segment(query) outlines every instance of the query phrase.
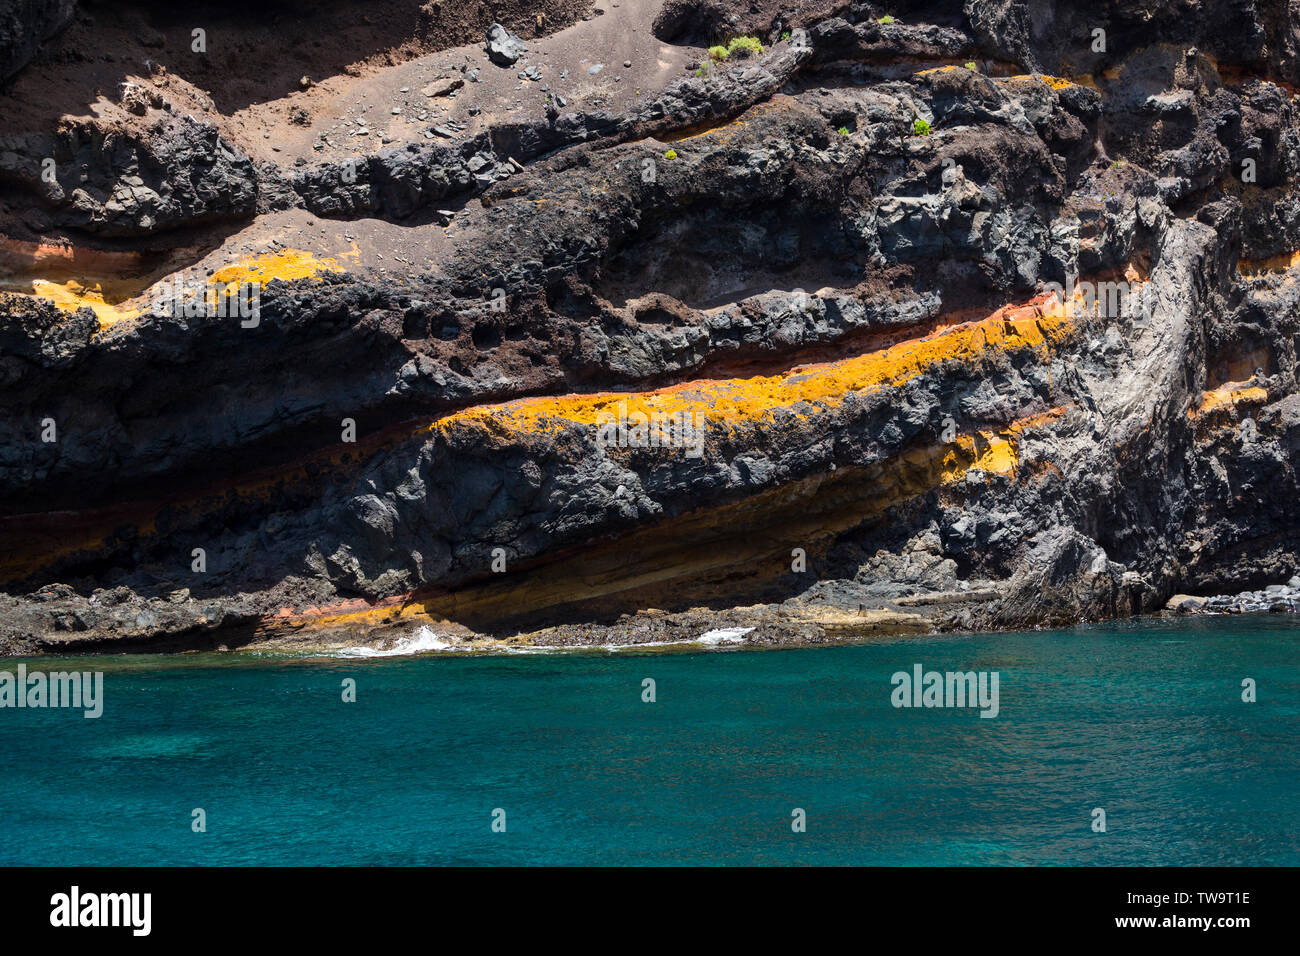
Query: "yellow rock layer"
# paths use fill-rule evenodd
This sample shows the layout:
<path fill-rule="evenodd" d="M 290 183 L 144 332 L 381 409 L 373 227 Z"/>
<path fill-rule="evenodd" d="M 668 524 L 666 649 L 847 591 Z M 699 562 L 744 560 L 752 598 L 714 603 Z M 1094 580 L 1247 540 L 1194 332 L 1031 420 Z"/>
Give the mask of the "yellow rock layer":
<path fill-rule="evenodd" d="M 875 352 L 849 359 L 800 367 L 775 375 L 741 379 L 697 381 L 648 393 L 612 392 L 519 400 L 495 406 L 479 406 L 446 416 L 428 427 L 443 432 L 463 424 L 476 424 L 495 434 L 551 432 L 575 425 L 596 425 L 603 414 L 616 415 L 621 403 L 629 415 L 640 413 L 663 420 L 675 415 L 697 415 L 696 421 L 711 427 L 772 419 L 777 410 L 785 410 L 801 421 L 841 406 L 853 392 L 861 394 L 904 383 L 945 362 L 972 363 L 996 354 L 1031 350 L 1046 351 L 1070 333 L 1072 308 L 1051 308 L 1048 296 L 1030 305 L 1003 309 L 983 321 L 956 326 Z"/>
<path fill-rule="evenodd" d="M 948 64 L 941 66 L 928 68 L 920 71 L 916 71 L 913 75 L 917 77 L 934 75 L 951 72 L 960 68 L 954 64 Z"/>
<path fill-rule="evenodd" d="M 134 318 L 140 314 L 141 309 L 121 304 L 135 297 L 139 292 L 139 284 L 127 280 L 119 281 L 87 279 L 83 280 L 69 279 L 62 282 L 37 278 L 30 281 L 31 295 L 50 300 L 63 311 L 74 312 L 82 308 L 90 308 L 95 315 L 102 329 L 124 319 Z"/>
<path fill-rule="evenodd" d="M 1262 405 L 1268 401 L 1268 393 L 1264 388 L 1256 386 L 1244 386 L 1234 383 L 1230 383 L 1217 389 L 1204 392 L 1199 405 L 1188 410 L 1191 417 L 1199 417 L 1220 409 L 1235 407 L 1239 404 Z"/>
<path fill-rule="evenodd" d="M 1260 260 L 1238 260 L 1238 270 L 1241 275 L 1248 279 L 1256 278 L 1267 274 L 1284 273 L 1300 266 L 1300 250 Z"/>
<path fill-rule="evenodd" d="M 1039 81 L 1055 90 L 1060 90 L 1079 85 L 1092 85 L 1091 77 L 1085 77 L 1076 80 L 1057 76 L 1041 74 L 1020 74 L 1006 79 L 1011 82 L 1018 82 Z"/>
<path fill-rule="evenodd" d="M 49 300 L 62 310 L 72 312 L 84 307 L 93 310 L 102 330 L 126 319 L 134 318 L 148 311 L 150 306 L 148 293 L 157 278 L 125 278 L 88 274 L 69 276 L 65 274 L 37 275 L 16 273 L 0 278 L 0 290 Z M 336 258 L 318 256 L 293 248 L 234 263 L 219 270 L 207 279 L 207 285 L 217 288 L 231 283 L 258 282 L 264 285 L 274 280 L 288 281 L 319 277 L 321 273 L 343 271 Z"/>
<path fill-rule="evenodd" d="M 232 264 L 214 272 L 208 281 L 213 284 L 225 284 L 243 282 L 259 282 L 264 285 L 274 280 L 287 281 L 308 278 L 318 278 L 322 272 L 340 272 L 342 268 L 334 257 L 317 257 L 310 252 L 294 249 L 287 249 L 276 253 L 263 255 Z"/>

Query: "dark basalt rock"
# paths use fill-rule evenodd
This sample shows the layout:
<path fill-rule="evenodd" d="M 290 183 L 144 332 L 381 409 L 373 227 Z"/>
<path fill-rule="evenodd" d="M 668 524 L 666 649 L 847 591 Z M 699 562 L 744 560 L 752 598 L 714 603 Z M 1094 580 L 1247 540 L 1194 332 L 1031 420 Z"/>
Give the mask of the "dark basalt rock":
<path fill-rule="evenodd" d="M 247 157 L 223 141 L 215 128 L 188 116 L 161 115 L 143 134 L 117 132 L 88 124 L 70 123 L 51 135 L 0 138 L 0 180 L 8 180 L 24 190 L 23 198 L 41 203 L 54 225 L 110 237 L 142 235 L 207 221 L 250 217 L 256 212 L 258 192 L 257 170 Z M 54 163 L 52 180 L 45 173 L 48 160 Z"/>
<path fill-rule="evenodd" d="M 889 610 L 932 628 L 1026 627 L 1159 611 L 1173 594 L 1207 595 L 1202 610 L 1280 610 L 1294 605 L 1294 591 L 1267 591 L 1299 572 L 1300 328 L 1300 124 L 1289 89 L 1297 27 L 1285 2 L 1150 4 L 1111 0 L 1091 10 L 1050 3 L 899 4 L 893 25 L 871 4 L 742 4 L 711 0 L 665 4 L 655 29 L 669 43 L 697 31 L 761 33 L 771 47 L 762 57 L 675 80 L 623 111 L 540 112 L 470 135 L 288 169 L 214 151 L 214 131 L 179 116 L 160 120 L 147 141 L 87 139 L 75 130 L 39 143 L 8 143 L 0 168 L 61 221 L 108 238 L 298 206 L 319 216 L 457 225 L 456 251 L 439 270 L 339 275 L 267 286 L 260 325 L 149 317 L 99 335 L 92 316 L 19 297 L 0 302 L 0 530 L 12 543 L 0 647 L 30 652 L 68 639 L 208 641 L 286 613 L 353 600 L 414 602 L 487 634 L 558 624 L 592 639 L 596 624 L 641 611 L 760 605 L 790 610 L 789 639 L 824 636 L 808 608 Z M 503 401 L 808 375 L 810 368 L 903 345 L 930 350 L 901 373 L 845 387 L 845 394 L 743 415 L 710 433 L 698 457 L 600 445 L 594 428 L 555 415 L 544 427 L 515 430 L 485 409 Z M 1131 281 L 1149 294 L 1144 315 L 1104 302 L 1041 345 L 960 337 L 1005 307 L 1032 310 L 1050 283 Z M 88 176 L 83 198 L 44 192 L 29 163 L 48 148 Z M 970 441 L 971 462 L 944 466 L 945 425 Z M 186 571 L 196 540 L 208 551 L 201 588 Z M 70 525 L 88 544 L 50 550 L 44 543 Z M 32 440 L 45 417 L 61 423 L 57 446 Z M 341 417 L 358 422 L 362 441 L 339 444 Z M 802 26 L 811 44 L 796 49 L 779 36 Z M 806 549 L 810 569 L 791 569 L 792 547 Z M 1106 31 L 1105 50 L 1092 50 L 1092 27 Z M 116 197 L 138 177 L 133 207 Z M 502 550 L 511 573 L 491 570 Z"/>
<path fill-rule="evenodd" d="M 55 35 L 71 21 L 76 9 L 75 0 L 12 0 L 0 8 L 0 82 L 7 80 L 19 71 L 36 53 L 41 43 Z"/>

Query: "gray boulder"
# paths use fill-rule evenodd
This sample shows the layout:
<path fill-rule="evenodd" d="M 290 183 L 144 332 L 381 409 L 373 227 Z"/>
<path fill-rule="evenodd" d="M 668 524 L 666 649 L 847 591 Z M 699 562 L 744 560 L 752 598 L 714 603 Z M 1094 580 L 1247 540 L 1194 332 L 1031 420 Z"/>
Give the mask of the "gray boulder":
<path fill-rule="evenodd" d="M 528 48 L 521 39 L 508 31 L 505 27 L 498 23 L 493 23 L 487 31 L 485 47 L 490 60 L 498 66 L 507 67 L 513 66 Z"/>

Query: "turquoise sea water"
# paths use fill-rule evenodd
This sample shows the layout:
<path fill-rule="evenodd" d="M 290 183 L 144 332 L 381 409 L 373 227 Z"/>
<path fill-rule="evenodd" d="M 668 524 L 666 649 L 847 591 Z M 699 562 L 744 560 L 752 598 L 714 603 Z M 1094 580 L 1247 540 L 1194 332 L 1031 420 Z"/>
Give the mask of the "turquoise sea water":
<path fill-rule="evenodd" d="M 103 669 L 105 714 L 89 721 L 79 711 L 0 709 L 0 864 L 98 865 L 199 864 L 1033 864 L 1300 865 L 1300 627 L 1292 617 L 1133 622 L 1061 631 L 877 641 L 869 644 L 773 651 L 635 652 L 489 657 L 448 656 L 371 660 L 299 660 L 241 655 L 128 656 L 24 660 L 30 670 Z M 918 663 L 928 670 L 998 671 L 1000 715 L 985 720 L 973 709 L 895 709 L 890 675 Z M 1242 703 L 1242 679 L 1257 681 L 1258 703 Z M 191 832 L 192 809 L 206 810 L 207 833 Z M 807 832 L 791 832 L 792 809 L 806 810 Z M 1096 806 L 1107 813 L 1107 833 L 1090 829 Z M 356 679 L 357 701 L 343 703 L 341 684 Z M 642 680 L 656 681 L 656 702 L 642 702 Z M 496 808 L 505 810 L 506 832 L 491 830 Z"/>

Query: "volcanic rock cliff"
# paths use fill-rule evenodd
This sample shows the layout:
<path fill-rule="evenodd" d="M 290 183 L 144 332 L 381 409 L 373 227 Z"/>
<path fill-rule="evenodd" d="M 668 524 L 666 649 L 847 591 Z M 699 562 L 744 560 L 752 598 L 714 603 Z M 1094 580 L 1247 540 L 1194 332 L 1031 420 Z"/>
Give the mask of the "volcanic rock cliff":
<path fill-rule="evenodd" d="M 828 0 L 602 0 L 256 5 L 19 2 L 0 15 L 0 298 L 0 652 L 381 642 L 423 624 L 458 642 L 617 643 L 672 640 L 731 625 L 758 642 L 817 641 L 879 632 L 1036 626 L 1157 611 L 1176 592 L 1207 595 L 1285 582 L 1300 570 L 1298 335 L 1300 331 L 1300 21 L 1288 0 L 839 2 Z M 252 289 L 252 312 L 215 293 Z"/>

